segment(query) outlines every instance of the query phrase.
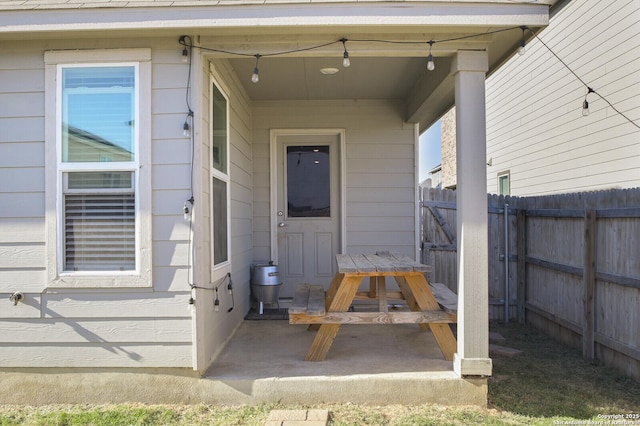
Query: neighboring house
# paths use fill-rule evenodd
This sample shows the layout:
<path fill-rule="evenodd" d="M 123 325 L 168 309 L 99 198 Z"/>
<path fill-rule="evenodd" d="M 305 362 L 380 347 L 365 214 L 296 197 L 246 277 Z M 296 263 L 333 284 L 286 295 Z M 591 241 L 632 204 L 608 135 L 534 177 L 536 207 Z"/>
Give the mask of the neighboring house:
<path fill-rule="evenodd" d="M 524 55 L 516 55 L 487 79 L 487 159 L 491 160 L 487 170 L 487 185 L 489 192 L 522 196 L 585 191 L 613 188 L 640 187 L 640 2 L 621 0 L 605 2 L 592 0 L 570 3 L 551 17 L 549 26 L 538 33 L 539 39 L 529 38 Z M 589 114 L 583 117 L 582 110 L 584 99 L 588 102 Z M 635 122 L 635 126 L 615 111 L 614 107 Z M 577 77 L 597 92 L 588 94 L 588 90 Z M 553 54 L 557 55 L 568 67 L 564 66 Z M 604 97 L 612 106 L 598 96 Z"/>
<path fill-rule="evenodd" d="M 0 312 L 0 367 L 143 367 L 206 370 L 250 309 L 250 265 L 273 260 L 280 266 L 283 278 L 281 296 L 292 296 L 295 282 L 328 283 L 335 272 L 335 253 L 365 253 L 388 249 L 416 258 L 419 246 L 416 149 L 420 133 L 456 103 L 459 110 L 458 154 L 466 167 L 457 174 L 469 192 L 461 193 L 458 220 L 475 222 L 461 241 L 464 270 L 457 287 L 465 290 L 459 301 L 458 351 L 452 367 L 459 377 L 491 375 L 486 310 L 475 307 L 487 305 L 486 258 L 486 218 L 476 213 L 486 201 L 484 158 L 484 77 L 517 50 L 521 24 L 537 30 L 546 25 L 552 1 L 466 1 L 370 2 L 281 2 L 189 1 L 89 2 L 4 0 L 0 7 L 0 294 L 5 300 L 19 292 L 24 296 L 14 307 L 8 300 Z M 426 71 L 427 55 L 435 56 L 436 70 Z M 299 184 L 315 172 L 307 187 Z M 350 54 L 351 67 L 341 66 Z"/>
<path fill-rule="evenodd" d="M 442 161 L 441 165 L 442 183 L 442 187 L 449 189 L 455 189 L 457 180 L 456 155 L 456 125 L 455 116 L 456 109 L 454 107 L 445 114 L 441 119 L 441 153 Z"/>
<path fill-rule="evenodd" d="M 433 168 L 428 172 L 431 177 L 431 179 L 430 177 L 431 183 L 430 187 L 435 188 L 442 188 L 442 165 L 440 164 Z"/>

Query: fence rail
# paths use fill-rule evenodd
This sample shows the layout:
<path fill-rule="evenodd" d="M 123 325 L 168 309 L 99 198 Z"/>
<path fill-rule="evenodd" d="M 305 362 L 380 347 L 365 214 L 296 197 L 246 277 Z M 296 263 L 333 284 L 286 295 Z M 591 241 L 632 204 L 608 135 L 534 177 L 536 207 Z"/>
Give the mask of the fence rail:
<path fill-rule="evenodd" d="M 490 318 L 526 321 L 569 344 L 582 349 L 585 358 L 612 365 L 640 381 L 640 265 L 638 249 L 640 242 L 640 188 L 633 189 L 519 198 L 488 195 L 489 288 Z M 422 226 L 423 231 L 422 262 L 433 266 L 430 280 L 443 283 L 457 292 L 456 213 L 455 191 L 426 189 L 423 193 Z"/>

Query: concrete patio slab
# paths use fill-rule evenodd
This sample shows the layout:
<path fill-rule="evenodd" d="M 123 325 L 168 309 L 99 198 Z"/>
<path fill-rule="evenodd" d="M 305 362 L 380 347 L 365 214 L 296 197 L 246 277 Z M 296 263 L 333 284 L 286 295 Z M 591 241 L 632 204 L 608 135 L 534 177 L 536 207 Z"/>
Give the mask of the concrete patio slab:
<path fill-rule="evenodd" d="M 420 331 L 416 325 L 407 324 L 389 325 L 343 325 L 325 361 L 315 362 L 303 361 L 315 334 L 302 325 L 292 325 L 285 321 L 244 321 L 203 377 L 188 369 L 52 369 L 0 369 L 0 402 L 5 404 L 102 403 L 138 402 L 152 404 L 234 404 L 278 403 L 291 404 L 352 403 L 384 405 L 434 403 L 448 405 L 487 405 L 487 378 L 460 378 L 452 371 L 452 363 L 444 359 L 431 333 Z"/>

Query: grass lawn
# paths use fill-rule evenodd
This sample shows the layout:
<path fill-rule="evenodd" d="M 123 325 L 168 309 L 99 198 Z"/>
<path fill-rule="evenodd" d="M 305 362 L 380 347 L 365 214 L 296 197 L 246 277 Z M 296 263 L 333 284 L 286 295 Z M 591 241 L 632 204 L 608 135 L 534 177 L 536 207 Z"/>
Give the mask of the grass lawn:
<path fill-rule="evenodd" d="M 0 406 L 0 425 L 49 425 L 53 426 L 92 425 L 263 425 L 272 409 L 322 408 L 331 411 L 330 425 L 425 425 L 511 425 L 614 424 L 640 425 L 640 417 L 632 421 L 623 417 L 608 423 L 605 416 L 618 415 L 627 416 L 640 415 L 640 383 L 625 377 L 606 367 L 593 365 L 582 360 L 580 352 L 551 340 L 529 327 L 513 324 L 492 324 L 491 330 L 501 333 L 507 340 L 505 346 L 522 350 L 522 354 L 512 357 L 495 357 L 493 375 L 489 382 L 489 408 L 436 406 L 432 405 L 410 406 L 369 406 L 350 404 L 329 404 L 312 407 L 273 405 L 244 406 L 236 407 L 200 405 L 171 405 L 153 406 L 134 404 L 87 406 L 46 406 L 40 407 Z"/>

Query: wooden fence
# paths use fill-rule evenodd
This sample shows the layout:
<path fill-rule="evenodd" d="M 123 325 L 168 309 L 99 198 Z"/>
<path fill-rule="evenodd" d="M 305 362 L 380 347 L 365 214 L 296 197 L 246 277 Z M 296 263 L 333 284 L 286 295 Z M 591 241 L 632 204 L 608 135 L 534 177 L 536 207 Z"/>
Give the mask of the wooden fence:
<path fill-rule="evenodd" d="M 631 189 L 534 197 L 516 197 L 488 196 L 489 278 L 490 319 L 504 320 L 507 312 L 509 320 L 526 321 L 568 344 L 582 349 L 585 358 L 614 366 L 635 379 L 640 380 L 640 242 L 640 189 Z M 422 262 L 434 266 L 429 279 L 433 282 L 442 282 L 457 292 L 455 191 L 424 189 L 423 194 L 423 221 Z M 505 204 L 507 211 L 505 227 Z"/>

